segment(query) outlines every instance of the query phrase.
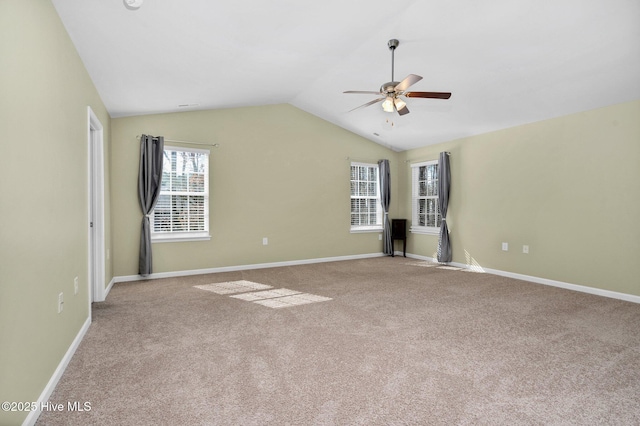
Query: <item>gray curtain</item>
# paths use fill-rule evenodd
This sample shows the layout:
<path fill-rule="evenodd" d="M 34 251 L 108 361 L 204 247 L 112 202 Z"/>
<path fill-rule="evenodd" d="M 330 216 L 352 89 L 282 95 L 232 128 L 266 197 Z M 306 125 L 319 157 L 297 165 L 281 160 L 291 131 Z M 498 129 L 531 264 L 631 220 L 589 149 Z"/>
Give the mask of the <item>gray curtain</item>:
<path fill-rule="evenodd" d="M 442 219 L 440 230 L 437 254 L 437 260 L 442 263 L 451 262 L 452 258 L 452 252 L 449 238 L 449 234 L 446 219 L 448 207 L 451 180 L 450 171 L 449 152 L 441 152 L 439 156 L 438 169 L 438 203 Z"/>
<path fill-rule="evenodd" d="M 140 161 L 138 185 L 138 191 L 140 203 L 143 215 L 140 243 L 139 262 L 139 274 L 143 276 L 147 276 L 152 273 L 152 258 L 151 243 L 150 214 L 157 201 L 160 191 L 163 163 L 164 136 L 155 137 L 142 134 L 140 142 Z"/>
<path fill-rule="evenodd" d="M 390 192 L 391 188 L 390 183 L 390 177 L 389 160 L 383 159 L 378 162 L 379 174 L 379 181 L 381 201 L 384 213 L 383 224 L 383 253 L 389 255 L 393 255 L 393 245 L 392 241 L 390 220 L 389 219 L 388 214 L 390 202 Z"/>

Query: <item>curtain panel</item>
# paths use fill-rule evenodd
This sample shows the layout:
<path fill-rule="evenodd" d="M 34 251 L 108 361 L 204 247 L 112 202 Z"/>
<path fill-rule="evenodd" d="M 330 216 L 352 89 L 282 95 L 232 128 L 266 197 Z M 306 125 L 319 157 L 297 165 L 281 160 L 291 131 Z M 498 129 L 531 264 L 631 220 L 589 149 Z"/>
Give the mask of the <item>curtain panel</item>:
<path fill-rule="evenodd" d="M 140 141 L 140 160 L 138 184 L 138 192 L 141 208 L 143 215 L 140 241 L 139 262 L 139 274 L 143 276 L 147 276 L 152 273 L 152 255 L 151 242 L 150 215 L 157 201 L 160 191 L 163 164 L 164 136 L 155 137 L 147 135 L 142 135 Z"/>
<path fill-rule="evenodd" d="M 450 243 L 449 234 L 446 218 L 448 207 L 451 180 L 449 156 L 449 152 L 441 152 L 439 156 L 438 167 L 438 204 L 440 211 L 442 220 L 439 237 L 437 252 L 437 261 L 443 263 L 451 262 L 452 258 L 452 251 Z"/>
<path fill-rule="evenodd" d="M 383 159 L 378 162 L 379 173 L 378 174 L 380 190 L 380 194 L 381 204 L 383 208 L 384 215 L 383 220 L 383 253 L 387 255 L 393 255 L 393 246 L 391 232 L 391 227 L 388 213 L 389 211 L 391 193 L 390 174 L 389 160 Z"/>

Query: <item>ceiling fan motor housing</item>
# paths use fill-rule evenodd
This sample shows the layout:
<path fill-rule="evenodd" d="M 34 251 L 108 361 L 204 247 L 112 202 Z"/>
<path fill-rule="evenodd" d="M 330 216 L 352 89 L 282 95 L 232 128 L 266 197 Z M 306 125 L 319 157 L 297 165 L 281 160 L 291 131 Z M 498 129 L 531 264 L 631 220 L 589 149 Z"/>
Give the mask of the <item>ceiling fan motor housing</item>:
<path fill-rule="evenodd" d="M 396 93 L 395 88 L 399 83 L 400 82 L 393 81 L 385 83 L 380 87 L 380 90 L 381 94 L 392 96 Z"/>

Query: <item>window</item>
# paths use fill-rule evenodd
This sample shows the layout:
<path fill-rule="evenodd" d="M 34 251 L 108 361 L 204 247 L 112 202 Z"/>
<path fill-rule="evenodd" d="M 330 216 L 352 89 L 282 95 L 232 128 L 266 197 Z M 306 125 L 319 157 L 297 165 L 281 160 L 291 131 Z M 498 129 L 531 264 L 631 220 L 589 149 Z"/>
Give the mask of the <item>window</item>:
<path fill-rule="evenodd" d="M 351 232 L 382 231 L 382 210 L 378 177 L 378 164 L 351 163 Z"/>
<path fill-rule="evenodd" d="M 177 241 L 209 239 L 209 184 L 208 163 L 209 151 L 186 148 L 178 148 L 165 146 L 164 151 L 163 170 L 160 194 L 152 215 L 151 223 L 152 235 L 152 241 Z"/>
<path fill-rule="evenodd" d="M 411 232 L 418 233 L 439 233 L 439 229 L 441 224 L 441 216 L 438 205 L 438 161 L 428 161 L 430 162 L 417 163 L 412 165 L 412 221 Z"/>

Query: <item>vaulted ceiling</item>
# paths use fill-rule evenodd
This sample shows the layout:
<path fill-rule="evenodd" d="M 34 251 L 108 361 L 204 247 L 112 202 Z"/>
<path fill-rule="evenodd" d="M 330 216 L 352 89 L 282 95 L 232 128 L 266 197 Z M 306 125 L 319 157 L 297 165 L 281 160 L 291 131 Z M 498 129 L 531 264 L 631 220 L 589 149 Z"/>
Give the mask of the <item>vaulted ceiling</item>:
<path fill-rule="evenodd" d="M 138 10 L 127 8 L 122 0 L 52 0 L 111 116 L 115 117 L 170 112 L 288 103 L 373 141 L 399 151 L 637 99 L 640 99 L 640 2 L 636 0 L 492 0 L 484 3 L 473 0 L 432 1 L 418 0 L 321 0 L 312 2 L 288 0 L 257 1 L 167 0 L 146 0 Z M 453 92 L 450 100 L 410 98 L 406 101 L 411 114 L 383 113 L 380 103 L 350 112 L 354 108 L 373 99 L 376 95 L 342 94 L 346 90 L 376 91 L 391 78 L 391 53 L 386 44 L 392 37 L 401 41 L 395 53 L 395 80 L 399 81 L 412 72 L 423 77 L 411 90 Z"/>

